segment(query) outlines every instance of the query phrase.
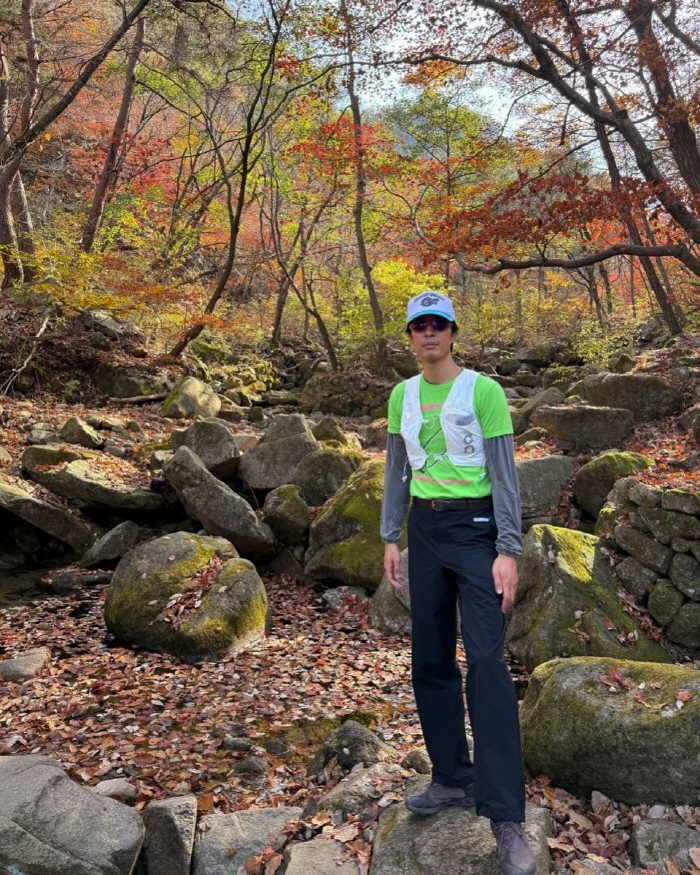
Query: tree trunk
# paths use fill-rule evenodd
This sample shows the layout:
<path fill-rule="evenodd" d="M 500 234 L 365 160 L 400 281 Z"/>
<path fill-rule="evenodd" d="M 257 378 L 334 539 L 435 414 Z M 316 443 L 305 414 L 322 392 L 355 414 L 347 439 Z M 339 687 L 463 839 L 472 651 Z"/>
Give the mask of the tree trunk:
<path fill-rule="evenodd" d="M 17 243 L 22 264 L 23 282 L 31 282 L 35 279 L 37 272 L 37 252 L 34 237 L 34 227 L 21 175 L 19 170 L 14 179 L 10 194 L 10 200 L 11 210 L 17 237 Z"/>
<path fill-rule="evenodd" d="M 129 55 L 125 81 L 120 108 L 115 123 L 104 164 L 94 193 L 91 207 L 81 236 L 80 245 L 84 252 L 89 253 L 92 249 L 109 193 L 113 191 L 117 183 L 119 161 L 127 129 L 136 78 L 136 69 L 143 45 L 144 37 L 144 19 L 139 17 Z"/>
<path fill-rule="evenodd" d="M 353 211 L 354 225 L 360 264 L 371 307 L 376 335 L 375 344 L 378 370 L 385 374 L 388 364 L 388 354 L 384 332 L 384 324 L 383 315 L 372 276 L 372 271 L 367 252 L 363 223 L 363 209 L 366 196 L 366 172 L 365 168 L 361 110 L 355 87 L 355 74 L 350 21 L 346 5 L 343 0 L 342 11 L 346 25 L 346 39 L 348 62 L 348 72 L 347 85 L 353 121 L 355 153 L 356 189 Z"/>

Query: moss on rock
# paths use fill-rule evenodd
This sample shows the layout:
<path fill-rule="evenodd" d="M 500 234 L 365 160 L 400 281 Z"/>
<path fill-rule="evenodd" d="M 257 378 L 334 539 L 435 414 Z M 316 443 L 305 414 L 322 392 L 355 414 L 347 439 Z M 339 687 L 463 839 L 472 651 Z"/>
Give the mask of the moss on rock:
<path fill-rule="evenodd" d="M 318 515 L 311 526 L 309 548 L 305 558 L 307 574 L 318 579 L 329 579 L 352 585 L 360 585 L 375 591 L 380 582 L 383 572 L 384 545 L 379 534 L 384 473 L 384 460 L 376 459 L 365 462 L 347 481 L 328 505 Z M 407 544 L 403 533 L 399 542 L 399 549 L 403 549 Z"/>
<path fill-rule="evenodd" d="M 597 457 L 581 467 L 576 476 L 574 483 L 574 496 L 577 502 L 592 518 L 596 519 L 604 505 L 608 494 L 617 480 L 654 466 L 653 460 L 636 453 L 620 452 L 610 452 Z"/>
<path fill-rule="evenodd" d="M 236 653 L 264 634 L 267 615 L 267 598 L 264 587 L 252 563 L 240 558 L 231 544 L 223 538 L 199 536 L 184 532 L 178 532 L 141 545 L 122 558 L 110 583 L 104 609 L 105 622 L 109 630 L 120 639 L 142 645 L 156 651 L 169 653 L 187 662 L 214 659 L 223 652 Z M 193 579 L 215 556 L 224 562 L 214 584 L 203 592 L 199 606 L 188 612 L 180 626 L 168 621 L 167 605 L 170 599 L 191 589 Z"/>
<path fill-rule="evenodd" d="M 525 539 L 523 555 L 520 566 L 520 584 L 507 630 L 507 641 L 512 654 L 530 670 L 556 657 L 580 655 L 624 657 L 670 663 L 671 658 L 659 644 L 645 637 L 632 620 L 622 609 L 617 598 L 618 581 L 611 571 L 607 557 L 600 552 L 600 541 L 593 536 L 576 531 L 545 525 L 532 526 Z"/>
<path fill-rule="evenodd" d="M 697 744 L 697 728 L 700 723 L 700 675 L 694 670 L 674 665 L 611 659 L 579 658 L 553 660 L 538 667 L 534 672 L 520 712 L 524 763 L 531 775 L 547 774 L 554 785 L 563 787 L 576 795 L 588 796 L 595 789 L 628 804 L 660 802 L 670 804 L 697 804 L 700 785 L 700 754 Z M 679 709 L 675 704 L 681 691 L 689 691 L 693 697 Z M 618 682 L 604 681 L 604 677 L 623 678 Z"/>

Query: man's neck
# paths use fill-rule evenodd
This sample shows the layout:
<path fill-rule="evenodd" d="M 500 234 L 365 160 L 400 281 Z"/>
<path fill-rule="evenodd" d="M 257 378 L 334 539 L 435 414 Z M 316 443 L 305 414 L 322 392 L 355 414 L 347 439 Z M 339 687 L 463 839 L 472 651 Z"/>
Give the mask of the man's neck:
<path fill-rule="evenodd" d="M 438 384 L 449 382 L 458 376 L 461 370 L 460 366 L 450 356 L 440 361 L 431 363 L 424 362 L 422 371 L 424 379 L 429 383 Z"/>

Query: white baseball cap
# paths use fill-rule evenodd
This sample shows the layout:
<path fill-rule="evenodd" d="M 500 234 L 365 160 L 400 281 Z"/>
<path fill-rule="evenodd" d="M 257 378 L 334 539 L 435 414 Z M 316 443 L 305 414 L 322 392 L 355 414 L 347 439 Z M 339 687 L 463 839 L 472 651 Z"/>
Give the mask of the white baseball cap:
<path fill-rule="evenodd" d="M 407 325 L 416 318 L 426 315 L 436 315 L 441 316 L 450 321 L 455 322 L 455 315 L 453 305 L 449 298 L 442 294 L 433 290 L 427 290 L 415 296 L 408 302 L 407 309 Z"/>

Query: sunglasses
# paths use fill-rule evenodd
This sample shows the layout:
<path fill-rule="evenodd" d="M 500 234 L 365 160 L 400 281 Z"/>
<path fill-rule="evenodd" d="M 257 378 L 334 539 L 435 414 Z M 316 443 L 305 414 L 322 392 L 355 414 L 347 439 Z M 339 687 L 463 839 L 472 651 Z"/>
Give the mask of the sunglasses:
<path fill-rule="evenodd" d="M 434 331 L 440 332 L 446 330 L 452 323 L 448 320 L 442 317 L 433 317 L 429 319 L 420 318 L 413 321 L 409 324 L 410 329 L 415 332 L 420 333 L 424 332 L 430 325 Z"/>

